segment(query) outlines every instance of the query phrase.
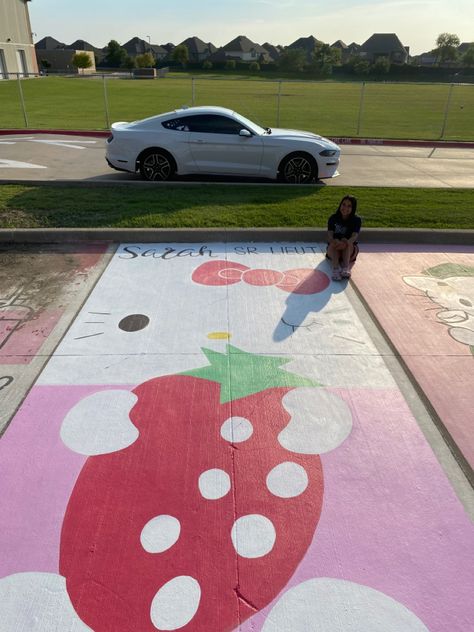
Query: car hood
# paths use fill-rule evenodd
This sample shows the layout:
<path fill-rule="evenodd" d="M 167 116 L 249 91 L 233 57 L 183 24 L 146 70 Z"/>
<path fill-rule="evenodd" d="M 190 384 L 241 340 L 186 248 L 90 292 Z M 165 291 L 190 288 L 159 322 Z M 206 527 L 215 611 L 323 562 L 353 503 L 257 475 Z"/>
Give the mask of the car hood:
<path fill-rule="evenodd" d="M 314 133 L 300 130 L 277 128 L 271 128 L 271 134 L 268 135 L 269 138 L 273 138 L 293 140 L 308 140 L 317 141 L 329 148 L 340 149 L 337 145 L 328 139 Z"/>

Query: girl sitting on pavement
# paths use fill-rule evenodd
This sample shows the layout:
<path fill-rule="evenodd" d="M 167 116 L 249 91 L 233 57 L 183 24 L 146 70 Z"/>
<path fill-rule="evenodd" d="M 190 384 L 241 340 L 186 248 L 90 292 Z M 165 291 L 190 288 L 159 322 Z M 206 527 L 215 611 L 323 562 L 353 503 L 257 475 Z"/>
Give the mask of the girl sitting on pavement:
<path fill-rule="evenodd" d="M 338 281 L 351 277 L 350 267 L 355 261 L 359 251 L 357 239 L 361 228 L 361 218 L 356 215 L 357 201 L 355 197 L 350 195 L 346 195 L 342 199 L 336 212 L 328 218 L 328 243 L 326 255 L 332 262 L 332 279 Z"/>

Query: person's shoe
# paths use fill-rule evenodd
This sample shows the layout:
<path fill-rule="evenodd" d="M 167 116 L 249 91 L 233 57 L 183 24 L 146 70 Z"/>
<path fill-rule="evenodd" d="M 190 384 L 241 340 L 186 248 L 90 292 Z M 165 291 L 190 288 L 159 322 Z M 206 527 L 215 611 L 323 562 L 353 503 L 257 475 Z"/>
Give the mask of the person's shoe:
<path fill-rule="evenodd" d="M 332 280 L 337 281 L 341 281 L 342 279 L 340 270 L 337 268 L 333 270 L 332 275 Z"/>
<path fill-rule="evenodd" d="M 342 269 L 341 276 L 342 278 L 347 279 L 351 277 L 351 272 L 349 268 L 347 267 L 346 267 Z"/>

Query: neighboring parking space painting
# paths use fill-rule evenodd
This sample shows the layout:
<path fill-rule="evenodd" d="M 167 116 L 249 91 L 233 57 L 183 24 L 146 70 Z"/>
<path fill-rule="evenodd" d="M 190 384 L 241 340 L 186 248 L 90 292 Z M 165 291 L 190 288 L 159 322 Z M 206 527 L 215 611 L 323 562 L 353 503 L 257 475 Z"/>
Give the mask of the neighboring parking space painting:
<path fill-rule="evenodd" d="M 100 263 L 108 247 L 103 244 L 77 246 L 69 244 L 62 245 L 33 246 L 0 247 L 0 433 L 24 396 L 54 346 L 48 339 L 75 301 L 79 306 L 92 280 L 99 273 Z"/>
<path fill-rule="evenodd" d="M 474 466 L 474 453 L 472 386 L 474 382 L 474 247 L 436 247 L 407 247 L 373 246 L 359 258 L 353 279 L 369 306 L 433 406 L 454 442 L 470 466 Z"/>
<path fill-rule="evenodd" d="M 345 283 L 331 283 L 321 244 L 154 245 L 130 244 L 120 247 L 0 442 L 0 618 L 13 630 L 121 632 L 167 630 L 211 632 L 320 632 L 466 632 L 474 616 L 471 596 L 474 577 L 470 556 L 474 542 L 473 528 L 348 297 Z"/>

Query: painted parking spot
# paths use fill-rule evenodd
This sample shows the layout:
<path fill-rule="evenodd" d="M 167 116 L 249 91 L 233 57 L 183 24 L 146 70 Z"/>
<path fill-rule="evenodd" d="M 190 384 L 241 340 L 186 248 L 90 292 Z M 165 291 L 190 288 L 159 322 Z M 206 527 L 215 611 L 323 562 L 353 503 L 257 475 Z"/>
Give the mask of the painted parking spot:
<path fill-rule="evenodd" d="M 40 247 L 13 247 L 4 246 L 0 248 L 0 434 L 20 403 L 57 342 L 87 294 L 88 290 L 100 271 L 108 245 L 102 244 L 76 246 L 66 245 L 49 245 L 47 249 Z"/>
<path fill-rule="evenodd" d="M 471 467 L 474 467 L 474 437 L 472 431 L 473 404 L 472 389 L 474 382 L 474 247 L 468 247 L 390 247 L 385 245 L 367 247 L 354 271 L 354 280 L 378 320 L 436 411 L 452 439 Z"/>
<path fill-rule="evenodd" d="M 0 615 L 18 626 L 27 611 L 35 613 L 38 630 L 77 629 L 223 631 L 307 631 L 316 619 L 321 632 L 369 631 L 374 632 L 466 632 L 474 615 L 471 596 L 474 578 L 470 555 L 474 541 L 474 530 L 385 364 L 345 292 L 345 284 L 331 282 L 322 244 L 127 244 L 120 247 L 0 442 L 0 552 Z"/>

